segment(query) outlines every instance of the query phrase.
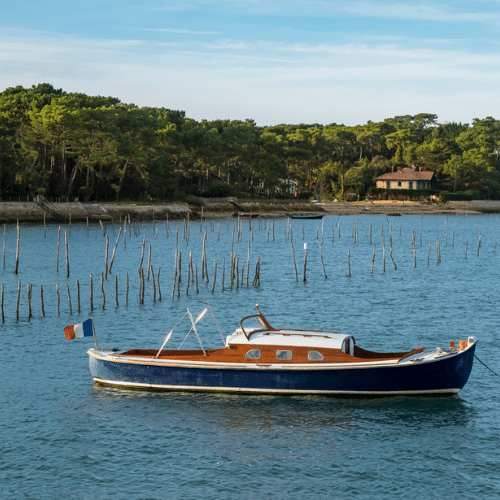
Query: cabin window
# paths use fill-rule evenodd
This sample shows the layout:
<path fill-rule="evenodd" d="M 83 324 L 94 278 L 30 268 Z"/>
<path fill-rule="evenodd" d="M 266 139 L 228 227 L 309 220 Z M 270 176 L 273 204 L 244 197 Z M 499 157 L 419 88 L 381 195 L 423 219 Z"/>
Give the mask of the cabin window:
<path fill-rule="evenodd" d="M 308 360 L 313 361 L 322 361 L 324 360 L 324 356 L 320 352 L 316 351 L 309 351 L 308 354 Z"/>
<path fill-rule="evenodd" d="M 291 360 L 292 358 L 292 351 L 288 350 L 277 350 L 276 353 L 276 359 L 281 360 Z"/>
<path fill-rule="evenodd" d="M 258 349 L 253 349 L 249 351 L 245 354 L 246 359 L 260 359 L 261 357 L 261 351 Z"/>

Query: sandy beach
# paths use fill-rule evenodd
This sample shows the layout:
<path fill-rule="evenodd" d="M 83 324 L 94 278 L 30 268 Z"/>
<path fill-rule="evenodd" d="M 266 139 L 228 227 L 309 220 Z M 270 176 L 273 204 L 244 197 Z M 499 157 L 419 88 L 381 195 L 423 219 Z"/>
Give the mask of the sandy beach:
<path fill-rule="evenodd" d="M 45 210 L 33 202 L 0 202 L 0 223 L 23 222 L 55 222 L 97 220 L 118 220 L 127 216 L 132 220 L 159 220 L 184 218 L 188 215 L 193 219 L 198 219 L 202 216 L 208 218 L 227 217 L 239 212 L 255 213 L 263 217 L 286 217 L 292 215 L 323 214 L 344 215 L 371 214 L 401 215 L 406 214 L 467 214 L 500 213 L 500 201 L 482 200 L 463 202 L 449 202 L 445 204 L 395 201 L 370 201 L 341 203 L 337 202 L 316 203 L 307 201 L 290 203 L 284 200 L 264 201 L 243 201 L 239 200 L 237 204 L 241 211 L 229 202 L 206 203 L 202 205 L 189 205 L 185 203 L 177 202 L 153 204 L 104 202 L 100 203 L 84 203 L 78 202 L 54 203 L 58 213 Z"/>

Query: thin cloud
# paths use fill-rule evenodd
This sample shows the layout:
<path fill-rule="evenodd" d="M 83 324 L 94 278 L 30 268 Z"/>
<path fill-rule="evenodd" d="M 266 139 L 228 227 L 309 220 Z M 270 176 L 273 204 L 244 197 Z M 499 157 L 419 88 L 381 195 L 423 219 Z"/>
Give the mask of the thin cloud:
<path fill-rule="evenodd" d="M 152 32 L 169 33 L 178 34 L 199 35 L 219 35 L 223 34 L 219 31 L 201 31 L 181 29 L 163 28 L 131 28 L 132 30 L 141 31 Z"/>
<path fill-rule="evenodd" d="M 258 124 L 314 122 L 327 123 L 335 121 L 353 124 L 430 109 L 443 119 L 466 122 L 477 116 L 497 115 L 500 98 L 497 82 L 500 78 L 500 50 L 493 53 L 476 53 L 472 50 L 440 50 L 438 44 L 434 48 L 415 46 L 414 42 L 402 40 L 388 44 L 376 43 L 317 44 L 226 40 L 207 42 L 185 40 L 182 44 L 139 40 L 111 40 L 29 32 L 19 37 L 4 33 L 0 40 L 0 89 L 17 85 L 29 86 L 46 81 L 67 91 L 116 96 L 124 102 L 157 107 L 186 110 L 187 115 L 196 119 L 220 117 L 234 119 L 254 118 Z M 464 105 L 457 106 L 459 94 Z"/>
<path fill-rule="evenodd" d="M 370 17 L 394 19 L 408 19 L 422 21 L 430 21 L 446 23 L 464 22 L 473 23 L 487 23 L 497 22 L 500 18 L 498 12 L 480 12 L 473 10 L 456 9 L 449 6 L 416 3 L 412 5 L 405 3 L 396 2 L 392 3 L 356 2 L 352 3 L 347 3 L 342 10 L 347 13 L 365 17 Z"/>

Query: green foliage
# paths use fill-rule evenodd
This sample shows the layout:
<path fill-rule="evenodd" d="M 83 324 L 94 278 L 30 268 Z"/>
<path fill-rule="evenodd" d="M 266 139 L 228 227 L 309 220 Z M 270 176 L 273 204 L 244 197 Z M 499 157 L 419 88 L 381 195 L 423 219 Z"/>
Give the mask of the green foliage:
<path fill-rule="evenodd" d="M 299 193 L 297 197 L 298 199 L 305 200 L 310 199 L 313 197 L 313 193 L 311 192 L 304 191 L 300 193 Z"/>
<path fill-rule="evenodd" d="M 464 192 L 454 193 L 447 191 L 440 191 L 438 195 L 441 203 L 445 203 L 449 201 L 470 201 L 475 198 L 472 192 Z"/>
<path fill-rule="evenodd" d="M 295 196 L 306 199 L 316 194 L 344 199 L 347 193 L 364 196 L 374 183 L 374 179 L 398 166 L 416 167 L 434 172 L 441 186 L 455 192 L 467 190 L 481 197 L 500 198 L 500 122 L 493 118 L 475 119 L 471 125 L 454 123 L 438 124 L 436 115 L 427 113 L 399 116 L 352 127 L 335 124 L 306 124 L 257 127 L 253 120 L 219 120 L 198 122 L 185 116 L 184 111 L 144 107 L 121 103 L 117 98 L 65 92 L 45 83 L 30 88 L 14 87 L 0 92 L 0 196 L 43 193 L 48 197 L 70 198 L 76 195 L 86 200 L 105 199 L 164 200 L 186 196 L 221 197 L 240 192 L 255 196 L 289 196 L 290 180 L 296 188 Z M 378 196 L 406 197 L 411 195 L 395 190 Z M 411 196 L 425 196 L 425 192 L 420 191 Z"/>
<path fill-rule="evenodd" d="M 194 195 L 186 195 L 183 201 L 189 204 L 195 206 L 203 206 L 204 204 L 203 200 L 202 200 L 198 197 Z"/>

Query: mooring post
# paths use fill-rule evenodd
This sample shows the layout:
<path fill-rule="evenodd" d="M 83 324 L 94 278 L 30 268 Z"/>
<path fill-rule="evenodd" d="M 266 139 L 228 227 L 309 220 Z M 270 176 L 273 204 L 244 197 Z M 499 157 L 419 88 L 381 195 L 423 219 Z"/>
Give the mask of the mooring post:
<path fill-rule="evenodd" d="M 16 253 L 16 258 L 14 274 L 18 274 L 19 260 L 19 253 L 20 235 L 20 231 L 19 220 L 17 220 L 17 234 Z"/>

